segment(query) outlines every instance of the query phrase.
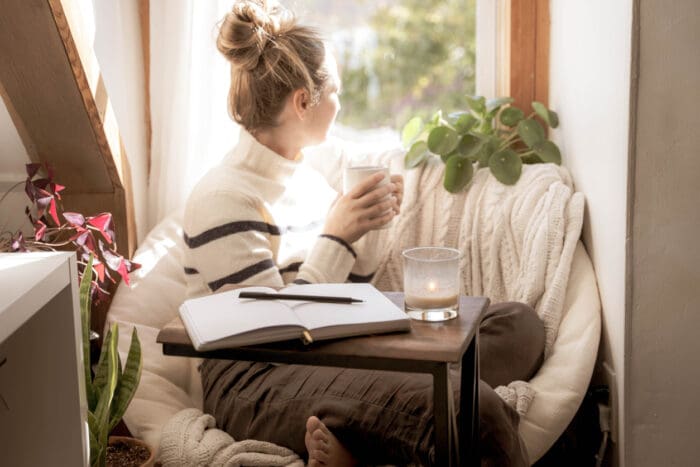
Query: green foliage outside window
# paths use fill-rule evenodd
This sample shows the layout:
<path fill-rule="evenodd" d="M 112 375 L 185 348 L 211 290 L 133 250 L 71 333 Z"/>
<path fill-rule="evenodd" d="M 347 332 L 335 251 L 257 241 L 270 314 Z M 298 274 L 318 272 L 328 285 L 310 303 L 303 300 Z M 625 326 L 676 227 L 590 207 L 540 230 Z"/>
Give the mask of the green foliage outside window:
<path fill-rule="evenodd" d="M 456 108 L 463 104 L 464 94 L 474 94 L 475 62 L 475 0 L 397 0 L 381 2 L 371 15 L 370 24 L 376 35 L 376 48 L 368 47 L 360 51 L 342 50 L 337 58 L 341 69 L 343 85 L 342 106 L 339 123 L 357 128 L 370 128 L 384 126 L 399 128 L 413 116 L 429 117 L 438 108 Z"/>

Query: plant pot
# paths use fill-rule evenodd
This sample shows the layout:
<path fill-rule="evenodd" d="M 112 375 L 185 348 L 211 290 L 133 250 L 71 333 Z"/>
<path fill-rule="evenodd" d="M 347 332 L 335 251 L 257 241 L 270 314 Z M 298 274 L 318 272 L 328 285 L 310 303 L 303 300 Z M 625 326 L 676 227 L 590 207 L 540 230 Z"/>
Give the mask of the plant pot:
<path fill-rule="evenodd" d="M 123 436 L 109 436 L 108 447 L 116 448 L 120 451 L 114 453 L 114 458 L 110 457 L 107 460 L 106 467 L 153 467 L 155 460 L 155 452 L 144 442 L 135 438 Z M 134 457 L 131 458 L 131 464 L 129 459 L 132 455 L 133 451 L 129 450 L 128 448 L 124 448 L 124 445 L 134 449 L 145 448 L 148 452 L 148 459 L 134 462 Z"/>

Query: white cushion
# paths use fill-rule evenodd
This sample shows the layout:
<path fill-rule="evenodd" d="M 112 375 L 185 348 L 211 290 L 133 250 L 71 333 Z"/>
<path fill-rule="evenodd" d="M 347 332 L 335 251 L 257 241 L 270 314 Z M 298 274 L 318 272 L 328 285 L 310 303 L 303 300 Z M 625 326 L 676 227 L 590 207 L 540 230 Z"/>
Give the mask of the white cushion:
<path fill-rule="evenodd" d="M 138 390 L 124 417 L 125 422 L 130 431 L 157 449 L 162 428 L 169 419 L 182 409 L 191 407 L 202 408 L 202 390 L 197 368 L 200 361 L 192 358 L 163 356 L 161 345 L 155 342 L 159 329 L 177 316 L 177 309 L 185 298 L 185 278 L 182 259 L 184 251 L 181 223 L 182 215 L 178 213 L 164 220 L 150 232 L 134 256 L 134 260 L 142 264 L 142 268 L 131 275 L 132 283 L 130 288 L 122 284 L 117 290 L 109 312 L 107 322 L 120 322 L 120 336 L 119 349 L 124 359 L 127 354 L 132 325 L 137 327 L 143 350 L 143 372 Z M 600 334 L 600 304 L 594 272 L 589 258 L 580 241 L 574 256 L 560 329 L 550 356 L 530 382 L 537 393 L 528 411 L 521 420 L 520 431 L 532 462 L 540 458 L 553 444 L 573 418 L 587 389 L 595 362 Z"/>
<path fill-rule="evenodd" d="M 564 311 L 557 337 L 553 345 L 551 354 L 534 377 L 529 382 L 536 393 L 527 413 L 521 419 L 519 431 L 527 448 L 531 462 L 538 460 L 554 443 L 572 420 L 587 390 L 594 366 L 599 343 L 601 322 L 599 296 L 593 266 L 583 246 L 579 241 L 574 254 L 564 306 Z"/>
<path fill-rule="evenodd" d="M 132 434 L 143 439 L 153 448 L 158 449 L 162 428 L 169 419 L 182 409 L 193 407 L 202 408 L 201 384 L 197 370 L 199 359 L 167 356 L 162 355 L 162 346 L 155 341 L 160 328 L 175 318 L 179 306 L 185 298 L 185 278 L 182 259 L 184 252 L 182 232 L 182 214 L 178 213 L 165 219 L 151 231 L 136 252 L 133 259 L 143 266 L 131 275 L 131 286 L 120 285 L 113 299 L 107 318 L 107 323 L 119 322 L 119 350 L 124 360 L 128 351 L 132 327 L 136 326 L 142 347 L 143 367 L 140 384 L 133 399 L 124 416 L 125 423 Z"/>

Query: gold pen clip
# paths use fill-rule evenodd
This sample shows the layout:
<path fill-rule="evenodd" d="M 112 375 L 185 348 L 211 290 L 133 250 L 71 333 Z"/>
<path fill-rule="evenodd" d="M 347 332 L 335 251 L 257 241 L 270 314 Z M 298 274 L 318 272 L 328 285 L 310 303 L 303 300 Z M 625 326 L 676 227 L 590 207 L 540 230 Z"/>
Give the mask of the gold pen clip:
<path fill-rule="evenodd" d="M 313 343 L 313 339 L 310 334 L 308 330 L 303 330 L 302 333 L 302 340 L 305 345 L 309 345 L 309 344 Z"/>

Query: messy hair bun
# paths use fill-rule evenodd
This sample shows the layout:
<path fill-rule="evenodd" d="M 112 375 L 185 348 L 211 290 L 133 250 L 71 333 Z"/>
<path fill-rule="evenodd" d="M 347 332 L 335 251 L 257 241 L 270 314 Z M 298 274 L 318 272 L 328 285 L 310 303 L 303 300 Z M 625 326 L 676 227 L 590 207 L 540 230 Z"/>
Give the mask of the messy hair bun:
<path fill-rule="evenodd" d="M 237 0 L 221 22 L 216 48 L 231 62 L 231 86 L 229 92 L 229 111 L 235 120 L 249 130 L 274 126 L 287 96 L 295 89 L 304 88 L 310 94 L 312 105 L 318 101 L 320 92 L 329 76 L 323 66 L 325 51 L 322 40 L 314 30 L 297 24 L 294 15 L 275 0 Z"/>

